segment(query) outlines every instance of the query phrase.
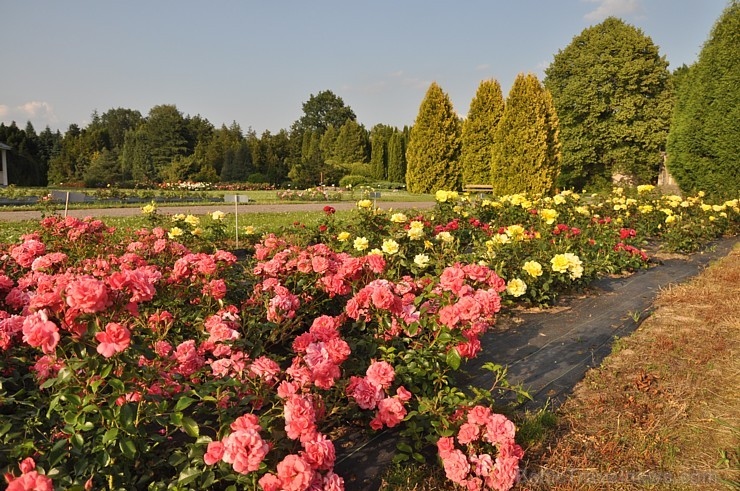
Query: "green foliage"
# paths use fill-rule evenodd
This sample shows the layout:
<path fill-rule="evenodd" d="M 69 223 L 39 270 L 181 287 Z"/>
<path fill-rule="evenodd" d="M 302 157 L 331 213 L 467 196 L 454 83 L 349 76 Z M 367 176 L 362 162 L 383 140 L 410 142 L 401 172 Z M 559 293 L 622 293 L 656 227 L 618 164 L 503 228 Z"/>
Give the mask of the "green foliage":
<path fill-rule="evenodd" d="M 509 94 L 504 111 L 498 124 L 492 148 L 491 182 L 495 193 L 502 195 L 525 192 L 536 194 L 550 193 L 560 170 L 560 150 L 558 122 L 549 92 L 543 88 L 536 76 L 520 74 L 516 79 Z"/>
<path fill-rule="evenodd" d="M 384 180 L 387 176 L 389 162 L 389 141 L 396 129 L 385 125 L 379 124 L 372 128 L 370 132 L 371 150 L 371 156 L 370 163 L 373 170 L 372 177 L 376 180 Z"/>
<path fill-rule="evenodd" d="M 414 193 L 427 193 L 442 189 L 456 189 L 460 188 L 461 173 L 459 160 L 461 143 L 461 124 L 449 98 L 434 81 L 429 88 L 422 102 L 410 136 L 410 140 L 406 152 L 407 169 L 406 180 L 408 191 Z"/>
<path fill-rule="evenodd" d="M 388 180 L 392 182 L 405 182 L 406 168 L 407 167 L 405 154 L 406 150 L 406 138 L 403 133 L 396 131 L 390 137 L 388 144 L 388 152 L 387 175 Z"/>
<path fill-rule="evenodd" d="M 740 153 L 740 72 L 740 47 L 737 42 L 740 29 L 740 4 L 734 0 L 727 7 L 715 25 L 696 62 L 682 77 L 677 89 L 676 106 L 674 111 L 668 143 L 668 168 L 682 189 L 691 192 L 702 190 L 715 195 L 735 195 L 740 187 L 740 173 L 738 169 L 738 157 Z"/>
<path fill-rule="evenodd" d="M 304 114 L 299 120 L 294 123 L 293 129 L 301 133 L 305 131 L 316 131 L 323 134 L 331 124 L 336 128 L 340 128 L 349 120 L 356 121 L 356 115 L 350 107 L 345 105 L 342 99 L 329 90 L 324 90 L 315 95 L 312 94 L 306 102 L 302 106 Z"/>
<path fill-rule="evenodd" d="M 560 122 L 563 159 L 562 170 L 557 185 L 565 188 L 586 186 L 611 181 L 613 172 L 631 176 L 638 181 L 649 182 L 656 178 L 667 136 L 672 103 L 670 75 L 667 69 L 668 63 L 659 53 L 658 48 L 642 31 L 611 16 L 598 25 L 587 28 L 564 49 L 559 51 L 546 71 L 545 85 L 551 92 Z"/>
<path fill-rule="evenodd" d="M 359 162 L 367 162 L 368 150 L 368 138 L 366 130 L 354 120 L 348 120 L 345 124 L 340 127 L 333 149 L 333 159 L 336 164 L 345 164 Z"/>
<path fill-rule="evenodd" d="M 346 175 L 340 179 L 339 184 L 342 187 L 354 187 L 365 184 L 369 183 L 368 177 L 361 175 Z"/>
<path fill-rule="evenodd" d="M 49 161 L 59 150 L 62 138 L 59 132 L 52 134 L 48 126 L 41 135 L 37 134 L 32 124 L 28 122 L 25 129 L 21 129 L 13 122 L 8 126 L 0 122 L 0 142 L 8 145 L 12 148 L 6 154 L 8 169 L 8 183 L 23 186 L 45 186 L 47 182 L 47 172 Z"/>
<path fill-rule="evenodd" d="M 492 151 L 496 129 L 504 110 L 504 101 L 500 85 L 497 80 L 487 80 L 481 82 L 474 98 L 471 103 L 467 118 L 463 124 L 462 137 L 461 163 L 463 184 L 486 184 L 491 182 L 491 165 Z"/>

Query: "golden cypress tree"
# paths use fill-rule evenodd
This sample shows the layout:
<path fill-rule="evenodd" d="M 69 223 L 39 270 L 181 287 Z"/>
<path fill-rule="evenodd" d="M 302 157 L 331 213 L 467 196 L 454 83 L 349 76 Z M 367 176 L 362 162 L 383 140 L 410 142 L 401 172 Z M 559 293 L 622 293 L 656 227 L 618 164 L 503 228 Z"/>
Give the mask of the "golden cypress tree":
<path fill-rule="evenodd" d="M 442 189 L 454 190 L 460 187 L 461 174 L 459 158 L 461 142 L 461 123 L 454 111 L 450 99 L 434 81 L 429 88 L 420 106 L 419 112 L 411 131 L 410 138 L 406 153 L 407 166 L 406 181 L 408 191 L 414 193 L 430 193 Z"/>
<path fill-rule="evenodd" d="M 491 180 L 491 166 L 492 150 L 497 126 L 504 110 L 504 101 L 500 84 L 495 79 L 481 81 L 475 96 L 471 102 L 467 118 L 463 123 L 461 163 L 463 184 L 488 184 Z"/>
<path fill-rule="evenodd" d="M 503 114 L 497 128 L 492 153 L 491 181 L 496 194 L 508 194 L 524 192 L 535 194 L 543 194 L 551 192 L 560 169 L 561 156 L 558 125 L 558 119 L 549 92 L 545 90 L 535 75 L 518 74 L 508 96 Z"/>

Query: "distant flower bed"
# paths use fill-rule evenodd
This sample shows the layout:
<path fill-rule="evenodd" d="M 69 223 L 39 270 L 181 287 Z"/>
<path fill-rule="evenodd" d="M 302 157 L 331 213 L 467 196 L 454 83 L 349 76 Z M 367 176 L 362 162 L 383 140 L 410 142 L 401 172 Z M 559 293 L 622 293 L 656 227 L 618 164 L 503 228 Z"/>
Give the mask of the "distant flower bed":
<path fill-rule="evenodd" d="M 231 191 L 263 191 L 274 190 L 276 187 L 268 183 L 254 183 L 244 182 L 242 183 L 217 183 L 213 185 L 214 189 L 220 190 Z"/>
<path fill-rule="evenodd" d="M 304 190 L 285 190 L 277 191 L 276 195 L 279 200 L 292 201 L 341 201 L 344 192 L 342 190 L 317 187 Z"/>

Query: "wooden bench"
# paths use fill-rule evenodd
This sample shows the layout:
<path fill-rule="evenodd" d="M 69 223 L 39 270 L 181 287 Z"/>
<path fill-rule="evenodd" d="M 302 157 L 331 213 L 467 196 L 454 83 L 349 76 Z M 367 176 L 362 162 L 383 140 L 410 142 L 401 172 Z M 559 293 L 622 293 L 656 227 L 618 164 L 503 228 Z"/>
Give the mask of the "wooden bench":
<path fill-rule="evenodd" d="M 482 194 L 484 193 L 493 194 L 493 185 L 472 184 L 468 184 L 464 186 L 465 192 L 474 193 L 478 193 Z"/>

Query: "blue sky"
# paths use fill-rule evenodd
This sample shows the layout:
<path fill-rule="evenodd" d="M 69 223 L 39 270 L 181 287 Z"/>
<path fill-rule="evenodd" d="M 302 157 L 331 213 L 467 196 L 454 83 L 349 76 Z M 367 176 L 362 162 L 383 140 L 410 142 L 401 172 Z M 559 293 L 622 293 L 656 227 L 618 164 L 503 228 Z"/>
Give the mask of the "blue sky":
<path fill-rule="evenodd" d="M 378 123 L 400 126 L 412 125 L 429 84 L 435 80 L 449 96 L 457 112 L 464 116 L 481 80 L 496 78 L 506 94 L 518 72 L 533 72 L 542 78 L 554 55 L 584 29 L 612 14 L 639 28 L 653 39 L 670 63 L 670 69 L 694 62 L 712 26 L 728 3 L 723 0 L 377 0 L 363 2 L 347 0 L 244 1 L 138 0 L 117 1 L 0 0 L 0 46 L 4 47 L 0 63 L 0 122 L 25 124 L 29 119 L 39 132 L 47 125 L 64 132 L 70 123 L 88 125 L 91 113 L 118 107 L 136 109 L 145 114 L 157 104 L 175 104 L 184 115 L 201 115 L 217 126 L 234 121 L 259 133 L 287 128 L 302 115 L 302 103 L 321 90 L 331 90 L 356 112 L 359 122 L 369 128 Z"/>

